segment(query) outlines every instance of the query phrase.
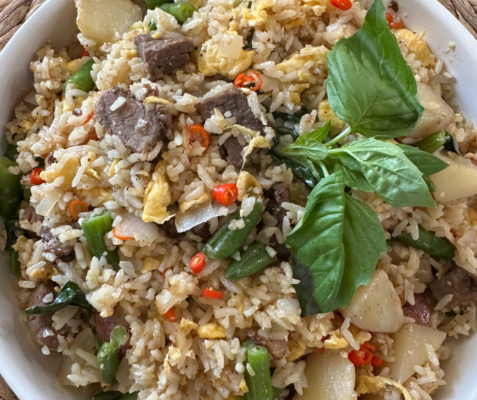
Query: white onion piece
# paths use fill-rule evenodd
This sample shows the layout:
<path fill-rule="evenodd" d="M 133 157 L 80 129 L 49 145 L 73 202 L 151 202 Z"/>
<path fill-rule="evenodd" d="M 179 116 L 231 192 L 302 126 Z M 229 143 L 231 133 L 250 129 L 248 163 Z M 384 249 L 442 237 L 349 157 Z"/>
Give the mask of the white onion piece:
<path fill-rule="evenodd" d="M 220 57 L 229 57 L 235 59 L 239 59 L 242 53 L 243 45 L 243 37 L 239 35 L 232 35 L 224 34 L 221 39 L 218 43 L 218 53 Z"/>
<path fill-rule="evenodd" d="M 132 237 L 142 245 L 151 245 L 158 237 L 158 230 L 157 226 L 153 223 L 146 223 L 140 218 L 134 215 L 130 214 L 115 228 L 115 235 L 119 238 L 123 238 Z"/>
<path fill-rule="evenodd" d="M 176 228 L 179 233 L 188 231 L 194 227 L 208 221 L 213 218 L 227 215 L 237 210 L 237 206 L 235 203 L 227 207 L 217 202 L 212 203 L 208 202 L 196 208 L 188 210 L 184 213 L 178 212 L 175 219 Z"/>
<path fill-rule="evenodd" d="M 55 206 L 59 200 L 62 194 L 57 191 L 50 191 L 52 192 L 48 192 L 45 196 L 40 202 L 36 208 L 36 213 L 39 215 L 43 216 L 47 216 Z"/>

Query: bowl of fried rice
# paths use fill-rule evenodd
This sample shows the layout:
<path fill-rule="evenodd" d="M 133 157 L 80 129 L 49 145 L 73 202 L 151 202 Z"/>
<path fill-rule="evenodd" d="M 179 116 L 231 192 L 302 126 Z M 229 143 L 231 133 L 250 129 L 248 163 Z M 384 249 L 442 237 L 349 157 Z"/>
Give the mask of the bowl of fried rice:
<path fill-rule="evenodd" d="M 0 333 L 1 373 L 20 399 L 226 400 L 407 400 L 474 399 L 477 392 L 474 378 L 477 320 L 477 143 L 475 100 L 477 80 L 470 72 L 477 63 L 476 41 L 440 4 L 428 1 L 276 0 L 227 1 L 219 0 L 49 0 L 26 22 L 0 55 L 2 154 L 0 161 L 1 270 Z"/>

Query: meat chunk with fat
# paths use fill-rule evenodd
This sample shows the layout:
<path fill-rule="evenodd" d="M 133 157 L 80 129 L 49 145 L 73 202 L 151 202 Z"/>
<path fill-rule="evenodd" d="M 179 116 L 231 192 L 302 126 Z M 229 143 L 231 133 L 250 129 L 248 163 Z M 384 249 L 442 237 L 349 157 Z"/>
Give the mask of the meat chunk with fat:
<path fill-rule="evenodd" d="M 99 339 L 102 343 L 110 341 L 110 337 L 111 333 L 115 326 L 120 325 L 124 326 L 127 330 L 129 328 L 129 324 L 125 320 L 123 310 L 120 306 L 116 306 L 113 315 L 109 317 L 103 318 L 97 310 L 93 309 L 93 320 L 97 334 Z M 132 347 L 129 339 L 126 344 L 120 347 L 119 354 L 122 359 L 126 355 L 126 351 Z"/>
<path fill-rule="evenodd" d="M 149 34 L 144 34 L 135 36 L 134 41 L 139 55 L 144 62 L 150 79 L 156 81 L 165 75 L 173 73 L 177 71 L 188 63 L 190 58 L 190 54 L 194 49 L 194 45 L 192 40 L 183 36 L 163 36 L 158 39 L 153 39 Z"/>
<path fill-rule="evenodd" d="M 413 306 L 409 303 L 404 304 L 403 308 L 403 312 L 405 316 L 415 319 L 416 323 L 423 326 L 431 326 L 430 320 L 432 315 L 433 305 L 427 294 L 422 293 L 420 294 L 414 294 L 415 303 Z"/>
<path fill-rule="evenodd" d="M 168 107 L 163 104 L 157 103 L 150 103 L 146 105 L 136 99 L 130 92 L 119 86 L 116 86 L 103 92 L 95 104 L 95 114 L 98 120 L 109 134 L 118 136 L 126 146 L 132 151 L 138 153 L 151 151 L 157 143 L 165 138 L 168 130 L 171 126 L 172 122 L 172 118 Z"/>
<path fill-rule="evenodd" d="M 282 203 L 290 201 L 290 191 L 287 185 L 283 183 L 278 183 L 273 185 L 270 189 L 264 191 L 265 198 L 269 200 L 266 206 L 266 210 L 273 216 L 278 220 L 279 225 L 281 225 L 285 216 L 287 211 L 283 208 Z"/>
<path fill-rule="evenodd" d="M 204 99 L 197 104 L 197 110 L 199 114 L 204 120 L 214 114 L 215 107 L 223 114 L 230 110 L 231 115 L 236 118 L 237 123 L 252 130 L 263 132 L 265 126 L 260 119 L 256 117 L 249 105 L 246 95 L 238 88 L 233 88 L 214 96 Z"/>
<path fill-rule="evenodd" d="M 49 227 L 45 225 L 42 225 L 40 231 L 40 236 L 44 244 L 43 250 L 44 252 L 53 253 L 56 257 L 61 258 L 70 256 L 73 252 L 73 247 L 67 244 L 61 242 L 58 238 L 54 236 Z"/>
<path fill-rule="evenodd" d="M 448 271 L 445 275 L 431 283 L 430 288 L 437 301 L 439 301 L 445 296 L 449 294 L 453 295 L 451 301 L 445 306 L 444 311 L 448 311 L 461 304 L 464 302 L 477 298 L 477 276 L 472 274 L 471 274 L 462 268 L 455 266 Z"/>

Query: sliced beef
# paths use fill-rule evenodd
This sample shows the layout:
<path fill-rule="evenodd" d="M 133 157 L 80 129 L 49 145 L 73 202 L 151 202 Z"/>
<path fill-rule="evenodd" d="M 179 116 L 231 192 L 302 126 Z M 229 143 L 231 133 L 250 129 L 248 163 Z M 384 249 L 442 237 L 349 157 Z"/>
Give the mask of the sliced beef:
<path fill-rule="evenodd" d="M 282 207 L 282 202 L 290 202 L 290 191 L 286 184 L 282 183 L 277 183 L 267 190 L 264 193 L 265 198 L 269 200 L 266 206 L 266 210 L 278 220 L 279 225 L 281 225 L 285 216 L 287 211 Z"/>
<path fill-rule="evenodd" d="M 464 302 L 477 298 L 477 276 L 471 274 L 462 268 L 456 266 L 451 269 L 442 277 L 431 283 L 430 287 L 433 294 L 438 301 L 448 294 L 452 294 L 453 297 L 450 303 L 445 306 L 445 311 L 448 311 Z"/>
<path fill-rule="evenodd" d="M 33 207 L 28 207 L 26 208 L 25 209 L 22 218 L 22 220 L 27 220 L 32 224 L 38 222 L 42 222 L 44 219 L 44 217 L 40 215 L 38 215 Z"/>
<path fill-rule="evenodd" d="M 52 314 L 45 314 L 43 315 L 29 315 L 27 318 L 30 329 L 36 340 L 36 341 L 41 347 L 46 346 L 52 350 L 56 350 L 58 347 L 58 341 L 56 333 L 52 326 Z M 43 298 L 50 293 L 55 294 L 53 282 L 49 281 L 49 282 L 42 283 L 34 290 L 30 296 L 27 307 L 43 306 L 47 305 L 43 302 Z"/>
<path fill-rule="evenodd" d="M 197 110 L 200 116 L 204 119 L 206 119 L 213 115 L 215 108 L 219 109 L 222 114 L 225 114 L 229 110 L 234 118 L 236 118 L 238 124 L 253 130 L 263 132 L 264 127 L 265 127 L 261 120 L 255 116 L 248 103 L 247 96 L 238 88 L 232 88 L 215 96 L 204 99 L 197 104 Z"/>
<path fill-rule="evenodd" d="M 99 339 L 102 343 L 110 341 L 110 335 L 115 326 L 120 325 L 124 326 L 127 330 L 129 328 L 129 324 L 125 321 L 123 310 L 120 306 L 116 306 L 113 315 L 105 318 L 101 317 L 100 313 L 93 309 L 93 320 L 97 334 Z M 128 342 L 120 348 L 119 353 L 120 357 L 122 358 L 126 355 L 126 351 L 132 347 L 128 339 Z"/>
<path fill-rule="evenodd" d="M 43 251 L 55 254 L 57 258 L 69 257 L 73 252 L 73 247 L 67 244 L 62 243 L 58 238 L 54 236 L 49 227 L 43 224 L 40 230 L 40 234 L 41 238 L 44 243 Z"/>
<path fill-rule="evenodd" d="M 210 237 L 211 235 L 209 227 L 209 224 L 206 222 L 204 222 L 192 228 L 192 230 L 194 233 L 195 234 L 203 239 L 206 239 Z"/>
<path fill-rule="evenodd" d="M 224 142 L 223 147 L 226 153 L 225 157 L 228 163 L 236 167 L 237 168 L 241 168 L 243 164 L 243 158 L 241 153 L 243 149 L 243 147 L 239 142 L 237 138 L 233 136 L 231 136 Z"/>
<path fill-rule="evenodd" d="M 287 340 L 275 340 L 267 339 L 259 335 L 252 335 L 251 333 L 247 333 L 250 338 L 254 343 L 254 344 L 258 346 L 262 346 L 266 347 L 272 357 L 279 360 L 279 359 L 283 358 L 286 352 L 288 344 Z"/>
<path fill-rule="evenodd" d="M 194 49 L 194 45 L 192 40 L 183 36 L 164 36 L 154 40 L 148 33 L 142 35 L 137 35 L 134 40 L 138 53 L 144 62 L 150 79 L 156 81 L 160 79 L 164 75 L 173 73 L 177 71 L 189 62 L 190 54 Z"/>
<path fill-rule="evenodd" d="M 415 319 L 417 324 L 425 326 L 430 326 L 430 320 L 432 312 L 434 306 L 429 298 L 429 296 L 424 293 L 420 294 L 414 294 L 415 304 L 406 303 L 403 307 L 404 316 L 405 315 L 411 318 Z"/>
<path fill-rule="evenodd" d="M 103 92 L 99 98 L 95 105 L 95 114 L 101 124 L 109 134 L 118 136 L 122 141 L 126 147 L 137 153 L 151 151 L 157 143 L 165 138 L 166 134 L 172 123 L 172 118 L 168 108 L 164 105 L 159 103 L 152 103 L 145 105 L 139 101 L 128 91 L 118 86 L 112 88 Z M 111 107 L 119 98 L 125 99 L 124 103 L 112 112 Z"/>
<path fill-rule="evenodd" d="M 179 237 L 179 233 L 178 233 L 174 218 L 172 218 L 167 221 L 163 223 L 162 227 L 167 237 L 172 239 L 176 239 Z"/>

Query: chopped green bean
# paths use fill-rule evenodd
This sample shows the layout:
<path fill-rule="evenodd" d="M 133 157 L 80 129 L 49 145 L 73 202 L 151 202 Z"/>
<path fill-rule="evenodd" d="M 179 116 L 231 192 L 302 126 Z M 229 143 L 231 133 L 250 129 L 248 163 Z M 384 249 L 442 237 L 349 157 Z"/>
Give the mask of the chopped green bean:
<path fill-rule="evenodd" d="M 185 21 L 191 17 L 196 10 L 196 9 L 192 4 L 188 3 L 165 3 L 160 6 L 161 9 L 175 17 L 178 23 L 182 25 Z"/>
<path fill-rule="evenodd" d="M 436 151 L 446 143 L 446 131 L 442 130 L 431 135 L 423 139 L 418 142 L 413 144 L 414 147 L 418 147 L 420 150 L 431 154 Z"/>
<path fill-rule="evenodd" d="M 20 183 L 21 179 L 21 174 L 16 175 L 11 173 L 7 168 L 17 166 L 17 163 L 6 157 L 2 157 L 0 160 L 0 214 L 4 219 L 9 219 L 17 215 L 22 198 L 22 188 Z"/>
<path fill-rule="evenodd" d="M 91 73 L 94 62 L 94 60 L 90 59 L 74 74 L 70 78 L 63 86 L 63 90 L 66 91 L 67 87 L 72 87 L 83 91 L 87 93 L 93 88 L 94 84 L 93 77 L 92 79 Z"/>
<path fill-rule="evenodd" d="M 249 390 L 246 394 L 247 400 L 274 400 L 274 390 L 272 383 L 270 369 L 269 353 L 266 347 L 261 346 L 257 346 L 251 341 L 247 341 L 243 345 L 246 349 L 246 362 L 253 371 L 253 376 L 246 367 L 245 374 L 246 382 Z"/>
<path fill-rule="evenodd" d="M 13 250 L 9 252 L 9 259 L 10 273 L 13 275 L 18 277 L 21 276 L 21 272 L 19 258 L 18 253 Z"/>
<path fill-rule="evenodd" d="M 174 1 L 172 0 L 145 0 L 146 5 L 148 9 L 153 10 L 158 7 L 166 3 L 171 3 Z"/>
<path fill-rule="evenodd" d="M 9 142 L 7 149 L 5 153 L 5 157 L 6 157 L 12 161 L 15 161 L 15 157 L 18 153 L 16 144 L 10 143 Z"/>
<path fill-rule="evenodd" d="M 102 344 L 97 354 L 98 365 L 102 373 L 102 377 L 106 383 L 111 384 L 116 383 L 116 374 L 119 367 L 119 350 L 128 340 L 128 334 L 125 327 L 118 325 L 111 332 L 110 337 L 110 341 Z"/>
<path fill-rule="evenodd" d="M 228 226 L 232 220 L 236 220 L 240 218 L 240 210 L 238 210 L 232 214 L 228 219 L 215 233 L 208 241 L 205 246 L 204 252 L 207 256 L 218 259 L 227 259 L 233 255 L 238 250 L 242 247 L 250 235 L 253 229 L 259 223 L 263 206 L 261 199 L 258 199 L 249 215 L 243 218 L 245 226 L 240 229 L 230 230 Z"/>
<path fill-rule="evenodd" d="M 265 246 L 258 242 L 254 242 L 249 246 L 247 250 L 242 252 L 240 256 L 240 260 L 234 260 L 228 267 L 226 273 L 226 279 L 241 279 L 250 276 L 278 260 L 275 256 L 271 257 Z"/>
<path fill-rule="evenodd" d="M 123 395 L 120 399 L 121 400 L 137 400 L 139 392 L 134 392 L 132 393 L 128 393 Z"/>
<path fill-rule="evenodd" d="M 417 249 L 422 250 L 437 259 L 441 259 L 450 260 L 454 257 L 456 248 L 446 239 L 437 237 L 434 232 L 430 232 L 419 226 L 419 238 L 415 241 L 410 233 L 404 232 L 400 234 L 397 238 L 408 245 Z"/>

